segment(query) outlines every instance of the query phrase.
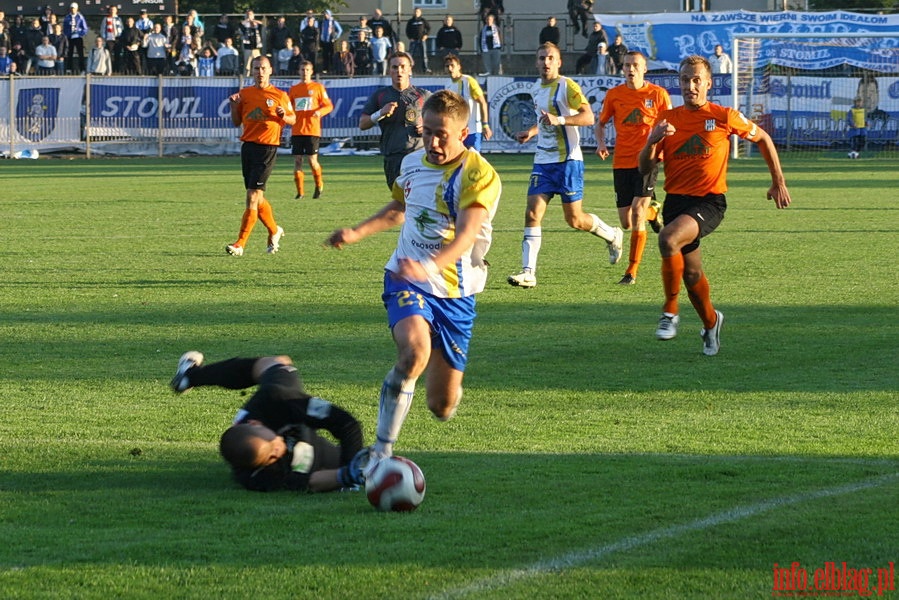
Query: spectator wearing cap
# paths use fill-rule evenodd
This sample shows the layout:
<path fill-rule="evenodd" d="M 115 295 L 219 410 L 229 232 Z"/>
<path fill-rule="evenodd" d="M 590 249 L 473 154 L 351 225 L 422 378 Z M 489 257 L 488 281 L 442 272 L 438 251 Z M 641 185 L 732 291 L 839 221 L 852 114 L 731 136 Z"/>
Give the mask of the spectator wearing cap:
<path fill-rule="evenodd" d="M 321 21 L 320 32 L 320 37 L 321 43 L 320 47 L 322 62 L 322 71 L 327 73 L 332 64 L 335 44 L 341 36 L 343 32 L 341 25 L 333 16 L 331 10 L 325 10 Z"/>
<path fill-rule="evenodd" d="M 67 67 L 71 72 L 79 74 L 84 73 L 86 68 L 86 58 L 84 44 L 84 38 L 88 32 L 88 28 L 86 20 L 79 10 L 79 6 L 76 2 L 70 3 L 70 10 L 63 20 L 63 33 L 68 40 Z M 74 60 L 75 53 L 78 53 L 78 61 L 77 68 Z"/>
<path fill-rule="evenodd" d="M 147 73 L 147 52 L 144 43 L 148 36 L 153 32 L 154 26 L 153 20 L 149 18 L 147 9 L 141 9 L 139 18 L 135 21 L 135 27 L 140 33 L 140 39 L 139 56 L 143 73 Z"/>
<path fill-rule="evenodd" d="M 139 17 L 135 23 L 135 27 L 140 31 L 143 37 L 145 37 L 150 34 L 153 30 L 154 23 L 152 19 L 149 18 L 147 9 L 141 9 Z"/>

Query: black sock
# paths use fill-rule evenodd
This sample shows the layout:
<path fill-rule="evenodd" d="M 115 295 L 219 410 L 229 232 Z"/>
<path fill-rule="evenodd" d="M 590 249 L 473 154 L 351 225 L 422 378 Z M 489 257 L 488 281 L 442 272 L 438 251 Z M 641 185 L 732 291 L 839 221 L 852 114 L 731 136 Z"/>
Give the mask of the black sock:
<path fill-rule="evenodd" d="M 232 358 L 226 360 L 188 369 L 187 374 L 189 383 L 192 387 L 209 386 L 217 386 L 229 389 L 243 389 L 251 387 L 255 384 L 252 373 L 253 367 L 259 358 Z"/>

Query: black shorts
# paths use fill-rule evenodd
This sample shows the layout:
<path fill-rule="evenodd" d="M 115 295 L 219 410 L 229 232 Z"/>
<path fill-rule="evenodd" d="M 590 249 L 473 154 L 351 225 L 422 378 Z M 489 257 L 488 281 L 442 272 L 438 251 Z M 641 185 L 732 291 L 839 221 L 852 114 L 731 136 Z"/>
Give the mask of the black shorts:
<path fill-rule="evenodd" d="M 312 136 L 298 135 L 296 136 L 291 136 L 292 151 L 292 155 L 303 155 L 308 156 L 317 155 L 319 150 L 320 136 Z"/>
<path fill-rule="evenodd" d="M 665 199 L 663 214 L 664 223 L 670 223 L 680 215 L 688 215 L 698 223 L 700 232 L 698 237 L 692 242 L 681 249 L 682 254 L 687 254 L 699 248 L 699 240 L 715 231 L 724 218 L 727 207 L 725 194 L 709 194 L 701 197 L 675 194 L 668 194 Z"/>
<path fill-rule="evenodd" d="M 392 189 L 394 181 L 397 179 L 400 173 L 402 162 L 406 155 L 392 155 L 384 157 L 384 171 L 388 187 L 388 188 Z"/>
<path fill-rule="evenodd" d="M 613 169 L 614 188 L 616 195 L 616 206 L 620 208 L 632 206 L 634 197 L 644 198 L 649 197 L 655 200 L 655 187 L 658 176 L 658 167 L 656 164 L 651 173 L 644 176 L 640 172 L 638 168 L 624 169 Z"/>
<path fill-rule="evenodd" d="M 265 190 L 266 184 L 274 168 L 278 147 L 258 144 L 250 142 L 244 142 L 241 148 L 242 171 L 246 190 Z"/>
<path fill-rule="evenodd" d="M 265 370 L 259 377 L 259 385 L 257 392 L 264 391 L 264 395 L 273 400 L 291 400 L 306 394 L 303 385 L 298 369 L 292 365 L 277 364 Z"/>

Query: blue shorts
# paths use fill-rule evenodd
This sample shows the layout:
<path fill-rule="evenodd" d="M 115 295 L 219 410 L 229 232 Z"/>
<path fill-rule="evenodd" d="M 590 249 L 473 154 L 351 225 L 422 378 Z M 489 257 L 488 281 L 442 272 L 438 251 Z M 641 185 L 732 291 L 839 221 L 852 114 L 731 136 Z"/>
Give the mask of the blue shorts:
<path fill-rule="evenodd" d="M 584 185 L 584 161 L 570 160 L 558 163 L 534 164 L 531 175 L 527 195 L 546 195 L 549 200 L 556 194 L 561 195 L 563 203 L 569 203 L 582 200 Z"/>
<path fill-rule="evenodd" d="M 441 298 L 422 291 L 406 280 L 392 276 L 391 272 L 385 272 L 384 291 L 382 299 L 388 315 L 388 322 L 391 329 L 402 319 L 415 315 L 421 315 L 430 325 L 432 338 L 432 348 L 439 348 L 452 368 L 464 373 L 475 315 L 475 296 L 459 298 Z"/>
<path fill-rule="evenodd" d="M 474 149 L 479 152 L 481 152 L 482 144 L 482 133 L 478 133 L 470 133 L 463 142 L 465 147 L 470 149 Z"/>

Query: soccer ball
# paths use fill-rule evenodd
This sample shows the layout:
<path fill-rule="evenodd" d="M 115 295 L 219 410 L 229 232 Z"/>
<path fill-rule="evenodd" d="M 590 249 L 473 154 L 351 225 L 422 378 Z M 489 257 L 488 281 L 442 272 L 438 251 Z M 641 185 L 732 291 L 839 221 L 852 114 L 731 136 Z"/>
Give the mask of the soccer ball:
<path fill-rule="evenodd" d="M 367 497 L 372 506 L 381 511 L 395 511 L 404 512 L 413 511 L 420 505 L 424 498 L 426 485 L 422 470 L 412 461 L 402 456 L 392 456 L 380 460 L 375 466 L 373 471 L 367 476 L 365 488 Z"/>
<path fill-rule="evenodd" d="M 847 155 L 849 159 L 858 159 L 860 155 L 857 151 L 852 150 L 848 152 L 848 155 Z"/>

